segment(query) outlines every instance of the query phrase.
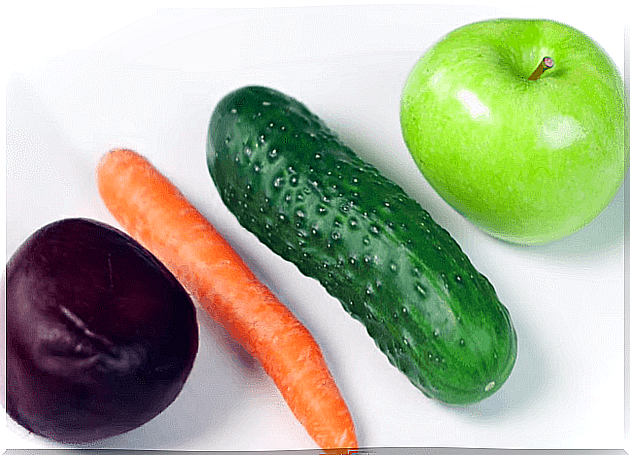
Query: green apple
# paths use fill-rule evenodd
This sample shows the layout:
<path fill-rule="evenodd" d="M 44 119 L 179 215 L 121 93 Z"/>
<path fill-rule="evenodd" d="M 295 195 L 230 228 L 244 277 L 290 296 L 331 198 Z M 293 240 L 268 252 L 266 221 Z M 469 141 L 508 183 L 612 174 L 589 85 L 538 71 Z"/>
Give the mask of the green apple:
<path fill-rule="evenodd" d="M 402 134 L 408 149 L 425 178 L 442 198 L 481 229 L 503 240 L 520 244 L 543 244 L 566 237 L 588 224 L 608 205 L 623 183 L 628 164 L 628 112 L 622 78 L 613 61 L 590 37 L 570 26 L 550 20 L 497 19 L 468 24 L 449 33 L 426 52 L 412 69 L 403 90 L 400 109 Z"/>

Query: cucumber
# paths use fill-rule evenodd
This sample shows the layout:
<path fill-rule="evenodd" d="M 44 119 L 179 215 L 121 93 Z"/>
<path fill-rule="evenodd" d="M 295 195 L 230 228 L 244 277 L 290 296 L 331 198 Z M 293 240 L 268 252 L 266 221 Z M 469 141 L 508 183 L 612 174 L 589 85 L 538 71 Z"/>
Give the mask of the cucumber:
<path fill-rule="evenodd" d="M 219 101 L 210 119 L 207 146 L 207 162 L 210 174 L 224 203 L 242 225 L 279 256 L 295 264 L 304 275 L 317 279 L 351 316 L 361 322 L 382 352 L 424 394 L 443 403 L 461 405 L 477 402 L 496 392 L 510 375 L 516 359 L 517 338 L 508 310 L 501 304 L 493 287 L 475 268 L 456 242 L 416 201 L 345 145 L 320 119 L 297 100 L 273 89 L 259 86 L 246 86 L 231 92 Z"/>

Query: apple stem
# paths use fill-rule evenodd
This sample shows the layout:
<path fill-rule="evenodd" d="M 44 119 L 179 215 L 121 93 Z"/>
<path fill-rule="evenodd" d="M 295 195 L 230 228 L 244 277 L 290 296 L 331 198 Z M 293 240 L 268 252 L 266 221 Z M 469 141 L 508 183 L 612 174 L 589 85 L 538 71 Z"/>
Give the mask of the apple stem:
<path fill-rule="evenodd" d="M 530 76 L 528 80 L 534 81 L 540 78 L 543 73 L 554 66 L 554 60 L 550 57 L 544 57 L 538 66 Z"/>

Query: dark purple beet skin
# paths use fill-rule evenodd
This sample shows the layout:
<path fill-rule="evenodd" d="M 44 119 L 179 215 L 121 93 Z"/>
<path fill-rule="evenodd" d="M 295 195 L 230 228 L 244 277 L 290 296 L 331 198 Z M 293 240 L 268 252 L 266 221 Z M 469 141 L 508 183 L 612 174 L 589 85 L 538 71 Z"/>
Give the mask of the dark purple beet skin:
<path fill-rule="evenodd" d="M 73 218 L 50 223 L 29 237 L 8 262 L 6 273 L 7 365 L 6 402 L 8 414 L 22 426 L 39 435 L 65 443 L 84 443 L 123 433 L 144 424 L 162 412 L 177 397 L 190 373 L 198 349 L 198 329 L 195 308 L 187 292 L 161 262 L 128 235 L 106 224 L 87 219 Z"/>

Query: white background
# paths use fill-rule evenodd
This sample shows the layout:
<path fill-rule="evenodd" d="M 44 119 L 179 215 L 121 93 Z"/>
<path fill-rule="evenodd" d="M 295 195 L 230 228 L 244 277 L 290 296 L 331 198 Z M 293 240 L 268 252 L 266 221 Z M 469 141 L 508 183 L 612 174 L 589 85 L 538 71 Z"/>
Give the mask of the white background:
<path fill-rule="evenodd" d="M 98 198 L 93 173 L 99 157 L 113 147 L 130 147 L 145 155 L 187 195 L 316 337 L 353 415 L 360 444 L 365 447 L 628 448 L 624 432 L 624 302 L 624 203 L 623 190 L 591 225 L 567 239 L 542 247 L 515 247 L 487 237 L 451 209 L 429 187 L 406 152 L 398 124 L 398 103 L 404 79 L 424 50 L 449 31 L 472 21 L 496 17 L 534 17 L 560 20 L 581 29 L 601 44 L 624 71 L 624 10 L 599 2 L 596 9 L 548 3 L 523 7 L 367 4 L 305 7 L 218 10 L 173 8 L 170 3 L 92 4 L 73 2 L 45 4 L 25 2 L 2 9 L 5 53 L 6 126 L 6 258 L 33 232 L 49 222 L 66 217 L 90 217 L 118 226 Z M 363 157 L 374 164 L 416 198 L 461 245 L 477 268 L 490 279 L 513 318 L 519 338 L 518 361 L 508 382 L 493 397 L 469 407 L 449 408 L 428 399 L 388 362 L 359 323 L 350 318 L 323 288 L 269 251 L 241 227 L 222 204 L 207 171 L 204 155 L 208 121 L 216 102 L 231 89 L 254 83 L 272 86 L 303 101 Z M 221 450 L 275 450 L 317 448 L 282 400 L 269 378 L 223 334 L 219 326 L 200 313 L 201 342 L 196 364 L 182 393 L 165 412 L 139 429 L 89 446 L 98 448 Z M 57 444 L 29 435 L 8 418 L 2 437 L 4 448 L 60 448 Z"/>

